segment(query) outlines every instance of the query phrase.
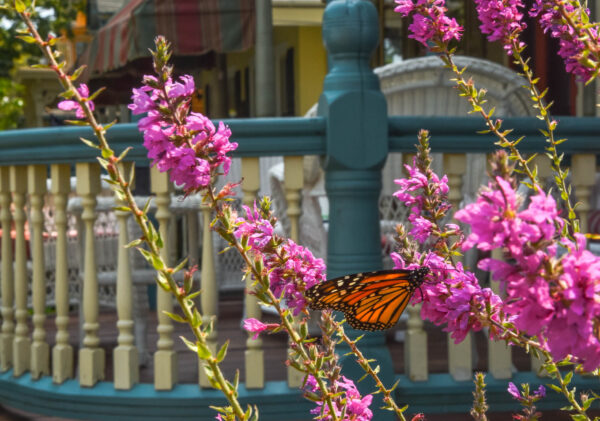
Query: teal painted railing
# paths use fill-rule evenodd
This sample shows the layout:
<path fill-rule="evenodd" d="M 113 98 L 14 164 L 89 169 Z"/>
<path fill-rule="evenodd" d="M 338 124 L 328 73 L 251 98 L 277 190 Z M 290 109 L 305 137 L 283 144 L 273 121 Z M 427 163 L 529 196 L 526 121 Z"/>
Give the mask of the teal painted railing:
<path fill-rule="evenodd" d="M 381 268 L 379 202 L 381 187 L 381 169 L 389 152 L 413 152 L 418 130 L 425 127 L 431 131 L 433 152 L 441 152 L 460 163 L 467 152 L 487 153 L 495 149 L 492 136 L 476 134 L 485 127 L 478 118 L 387 117 L 385 101 L 376 78 L 368 66 L 368 60 L 377 41 L 377 16 L 371 2 L 337 0 L 329 3 L 325 12 L 323 34 L 330 56 L 330 69 L 319 104 L 319 117 L 309 119 L 295 118 L 240 119 L 227 121 L 239 146 L 235 154 L 253 166 L 259 156 L 322 156 L 330 207 L 328 263 L 328 276 Z M 175 384 L 171 390 L 157 390 L 152 384 L 131 384 L 126 387 L 102 381 L 101 369 L 91 368 L 93 382 L 85 387 L 52 360 L 53 375 L 42 363 L 47 360 L 43 324 L 45 288 L 39 289 L 39 255 L 33 252 L 34 279 L 38 279 L 33 288 L 34 344 L 31 348 L 27 322 L 27 283 L 23 209 L 26 196 L 38 200 L 43 191 L 35 178 L 41 174 L 44 182 L 47 165 L 53 165 L 53 180 L 65 180 L 54 173 L 57 164 L 70 164 L 95 161 L 95 151 L 83 145 L 78 138 L 92 138 L 90 129 L 70 127 L 0 132 L 0 220 L 5 231 L 15 221 L 16 232 L 14 273 L 11 256 L 11 242 L 3 241 L 2 288 L 2 307 L 3 322 L 0 337 L 0 400 L 3 404 L 50 415 L 91 419 L 204 419 L 215 416 L 209 406 L 223 401 L 217 392 L 194 385 Z M 471 406 L 471 349 L 468 341 L 459 365 L 450 361 L 448 374 L 429 374 L 418 359 L 427 353 L 420 347 L 421 355 L 407 357 L 407 373 L 394 373 L 391 358 L 382 334 L 367 334 L 362 342 L 368 356 L 376 359 L 386 384 L 401 380 L 396 392 L 397 402 L 411 404 L 411 412 L 464 412 Z M 589 177 L 595 172 L 595 159 L 600 150 L 598 119 L 560 118 L 559 136 L 571 139 L 560 147 L 575 161 L 589 166 L 574 169 L 575 185 L 583 203 L 582 212 L 588 212 L 590 183 L 581 177 L 581 170 Z M 258 383 L 251 388 L 241 385 L 240 392 L 241 402 L 257 404 L 263 420 L 308 419 L 312 404 L 302 399 L 299 389 L 283 381 Z M 490 346 L 490 380 L 490 403 L 495 410 L 515 408 L 504 392 L 507 381 L 539 383 L 545 382 L 530 372 L 512 374 L 510 352 Z M 129 158 L 136 163 L 147 165 L 140 134 L 134 124 L 118 124 L 109 131 L 109 140 L 117 152 L 133 145 Z M 542 152 L 545 145 L 538 120 L 526 118 L 506 118 L 505 128 L 515 128 L 515 135 L 528 135 L 519 146 L 523 152 Z M 78 182 L 82 182 L 84 224 L 92 228 L 98 178 L 92 166 L 78 165 Z M 97 333 L 97 310 L 84 314 L 91 360 L 99 359 L 93 339 Z M 405 353 L 414 344 L 412 337 L 427 338 L 416 310 L 409 310 L 410 315 Z M 125 306 L 125 317 L 120 310 L 120 345 L 130 350 L 132 316 Z M 159 209 L 168 213 L 169 190 L 154 186 Z M 452 191 L 460 191 L 462 172 L 449 167 Z M 357 378 L 362 375 L 348 358 L 344 363 L 346 374 Z M 52 190 L 54 204 L 64 203 L 68 189 Z M 576 377 L 573 382 L 580 388 L 596 388 L 592 380 Z M 251 182 L 244 192 L 246 201 L 251 200 L 258 189 Z M 262 353 L 260 341 L 248 341 L 248 352 Z M 541 407 L 557 408 L 565 404 L 549 397 Z M 377 412 L 376 420 L 391 419 L 388 413 Z M 65 364 L 74 359 L 66 353 L 59 353 Z M 32 358 L 16 352 L 9 356 L 11 350 L 32 352 Z M 40 228 L 39 219 L 31 218 L 32 228 Z M 160 335 L 169 336 L 169 325 L 164 325 Z M 32 231 L 32 245 L 42 238 Z M 93 302 L 98 297 L 90 294 L 83 303 Z M 40 208 L 37 204 L 31 211 L 39 217 Z M 58 318 L 56 324 L 64 329 L 65 320 Z M 289 197 L 297 197 L 300 191 L 296 188 Z M 361 384 L 366 391 L 372 387 L 366 382 Z"/>

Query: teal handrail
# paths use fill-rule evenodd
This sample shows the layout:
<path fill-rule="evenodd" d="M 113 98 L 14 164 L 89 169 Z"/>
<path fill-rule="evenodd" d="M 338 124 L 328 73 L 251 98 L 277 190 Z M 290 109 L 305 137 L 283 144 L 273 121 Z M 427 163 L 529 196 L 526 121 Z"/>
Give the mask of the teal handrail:
<path fill-rule="evenodd" d="M 488 153 L 499 148 L 494 144 L 498 139 L 491 134 L 485 134 L 477 133 L 485 129 L 483 119 L 474 117 L 406 116 L 394 116 L 388 118 L 390 141 L 390 150 L 394 152 L 415 152 L 415 145 L 417 141 L 417 134 L 420 129 L 429 129 L 431 137 L 431 149 L 435 152 L 468 153 Z M 559 123 L 555 134 L 556 139 L 565 138 L 569 140 L 559 146 L 559 151 L 569 154 L 574 153 L 600 153 L 600 119 L 591 117 L 555 117 Z M 519 145 L 520 152 L 543 152 L 547 144 L 539 130 L 545 128 L 543 122 L 534 117 L 512 117 L 503 119 L 503 130 L 514 129 L 508 138 L 514 140 L 521 136 L 527 136 Z"/>
<path fill-rule="evenodd" d="M 321 117 L 307 118 L 284 118 L 238 119 L 225 120 L 232 130 L 232 140 L 239 143 L 238 149 L 234 152 L 233 156 L 320 155 L 325 153 L 325 119 Z M 4 131 L 0 132 L 0 165 L 15 165 L 81 162 L 91 162 L 96 160 L 97 151 L 83 144 L 79 138 L 94 139 L 92 130 L 87 127 L 69 126 L 67 127 L 50 127 Z M 128 154 L 129 160 L 147 165 L 148 163 L 142 137 L 135 123 L 124 123 L 113 126 L 108 132 L 108 140 L 118 154 L 129 146 L 133 148 Z"/>

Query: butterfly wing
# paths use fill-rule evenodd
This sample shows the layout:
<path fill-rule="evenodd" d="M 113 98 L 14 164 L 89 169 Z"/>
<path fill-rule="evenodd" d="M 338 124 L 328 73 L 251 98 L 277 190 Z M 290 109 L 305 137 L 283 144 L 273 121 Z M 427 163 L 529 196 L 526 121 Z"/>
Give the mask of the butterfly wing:
<path fill-rule="evenodd" d="M 394 270 L 370 272 L 344 276 L 326 281 L 307 290 L 306 295 L 310 301 L 309 306 L 314 309 L 331 309 L 344 312 L 347 321 L 354 328 L 364 330 L 382 330 L 390 328 L 395 324 L 407 305 L 415 289 L 419 287 L 422 282 L 421 271 L 400 269 Z"/>

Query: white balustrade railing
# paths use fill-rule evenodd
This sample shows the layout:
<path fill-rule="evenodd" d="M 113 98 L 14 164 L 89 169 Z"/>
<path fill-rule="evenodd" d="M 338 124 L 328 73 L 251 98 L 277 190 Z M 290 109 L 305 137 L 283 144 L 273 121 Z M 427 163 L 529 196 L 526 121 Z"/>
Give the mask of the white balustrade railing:
<path fill-rule="evenodd" d="M 138 262 L 137 252 L 123 247 L 136 235 L 129 213 L 114 211 L 114 228 L 106 229 L 103 239 L 99 241 L 97 215 L 107 212 L 116 204 L 123 204 L 110 197 L 101 196 L 100 169 L 97 164 L 79 162 L 76 166 L 76 192 L 71 191 L 70 181 L 72 168 L 67 164 L 0 167 L 0 223 L 2 230 L 0 274 L 1 311 L 0 346 L 0 371 L 10 370 L 16 378 L 29 371 L 34 380 L 51 374 L 54 383 L 59 384 L 76 376 L 82 387 L 92 387 L 106 377 L 104 337 L 108 331 L 117 332 L 113 354 L 113 380 L 115 389 L 130 389 L 140 380 L 140 366 L 146 363 L 146 339 L 138 336 L 144 334 L 148 307 L 141 305 L 135 297 L 145 295 L 147 286 L 154 282 L 153 270 L 146 264 Z M 201 205 L 199 197 L 178 198 L 166 175 L 151 171 L 151 190 L 155 197 L 150 208 L 156 219 L 165 245 L 162 256 L 172 261 L 177 239 L 174 220 L 183 216 L 188 220 L 184 248 L 195 256 L 189 264 L 198 263 L 202 291 L 200 303 L 204 323 L 213 323 L 213 329 L 207 340 L 214 351 L 225 338 L 219 338 L 219 296 L 220 284 L 216 242 L 209 228 L 212 216 L 209 208 Z M 177 383 L 178 363 L 173 322 L 163 311 L 175 311 L 172 296 L 158 288 L 156 316 L 158 320 L 156 350 L 154 354 L 154 385 L 157 390 L 171 390 Z M 418 306 L 408 308 L 404 346 L 405 372 L 412 381 L 427 381 L 430 370 L 427 355 L 428 334 Z M 300 241 L 303 228 L 300 223 L 304 183 L 304 157 L 284 158 L 283 190 L 287 204 L 285 216 L 289 222 L 289 234 L 294 241 Z M 583 230 L 588 225 L 596 168 L 595 156 L 591 154 L 572 155 L 572 180 Z M 244 359 L 246 389 L 260 389 L 265 387 L 265 352 L 262 338 L 252 339 L 253 334 L 248 334 L 245 342 Z M 457 380 L 470 379 L 477 356 L 473 338 L 471 334 L 458 346 L 448 337 L 448 372 Z M 514 370 L 510 348 L 501 342 L 487 341 L 488 372 L 496 378 L 510 378 Z M 461 191 L 466 160 L 464 154 L 445 154 L 443 162 L 450 186 L 450 201 L 455 209 L 463 199 Z M 260 187 L 260 160 L 255 158 L 242 158 L 242 203 L 252 207 Z M 74 347 L 67 328 L 71 319 L 70 306 L 80 302 L 83 333 L 79 347 Z M 261 309 L 253 295 L 245 295 L 244 317 L 262 318 Z M 116 314 L 114 327 L 101 324 L 100 305 L 112 305 Z M 291 368 L 287 371 L 287 381 L 291 388 L 302 383 L 302 375 Z M 80 297 L 73 296 L 72 274 L 79 272 L 81 282 Z M 103 298 L 99 291 L 110 284 L 115 292 L 112 299 Z M 209 388 L 210 384 L 200 366 L 198 377 L 199 386 Z M 47 334 L 47 317 L 55 324 L 54 338 Z M 550 168 L 540 163 L 540 175 L 551 175 Z M 79 260 L 70 256 L 78 248 L 83 258 Z M 52 215 L 53 224 L 44 224 L 44 215 Z M 47 313 L 47 306 L 55 306 L 55 315 Z M 101 258 L 103 247 L 113 251 Z M 532 370 L 539 368 L 539 361 L 533 359 Z M 76 349 L 78 353 L 78 367 L 73 366 Z M 72 214 L 81 224 L 69 223 Z M 492 281 L 492 287 L 501 294 L 497 282 Z M 252 279 L 246 279 L 246 288 L 252 288 Z M 79 243 L 73 243 L 72 238 L 76 230 Z M 392 225 L 392 221 L 382 221 L 382 226 Z M 47 232 L 44 227 L 51 226 L 54 232 Z M 54 291 L 48 299 L 46 290 Z M 78 260 L 81 267 L 72 267 Z M 494 257 L 502 257 L 496 250 Z"/>

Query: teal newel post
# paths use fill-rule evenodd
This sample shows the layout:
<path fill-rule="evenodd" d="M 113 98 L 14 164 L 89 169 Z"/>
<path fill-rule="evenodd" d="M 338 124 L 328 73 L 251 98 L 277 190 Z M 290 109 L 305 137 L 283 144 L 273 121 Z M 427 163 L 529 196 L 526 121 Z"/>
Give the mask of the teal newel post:
<path fill-rule="evenodd" d="M 381 169 L 388 153 L 388 130 L 386 102 L 377 77 L 370 68 L 369 60 L 378 42 L 378 24 L 377 11 L 371 2 L 366 0 L 335 0 L 328 3 L 323 16 L 323 37 L 330 59 L 330 69 L 325 79 L 323 92 L 319 101 L 318 113 L 327 119 L 327 154 L 324 164 L 326 175 L 326 187 L 330 209 L 330 219 L 328 239 L 328 278 L 351 273 L 381 269 L 382 263 L 378 203 L 381 187 Z M 381 366 L 380 375 L 386 387 L 391 387 L 394 381 L 393 366 L 383 333 L 367 333 L 359 345 L 366 356 L 377 360 L 372 364 Z M 364 373 L 351 356 L 341 358 L 345 375 L 357 381 Z M 381 395 L 377 394 L 371 407 L 377 420 L 396 419 L 389 411 L 376 412 L 381 405 Z M 362 392 L 372 392 L 375 384 L 368 378 L 358 384 Z M 348 327 L 347 331 L 355 336 L 366 333 L 353 330 Z M 346 349 L 338 349 L 342 356 Z"/>

